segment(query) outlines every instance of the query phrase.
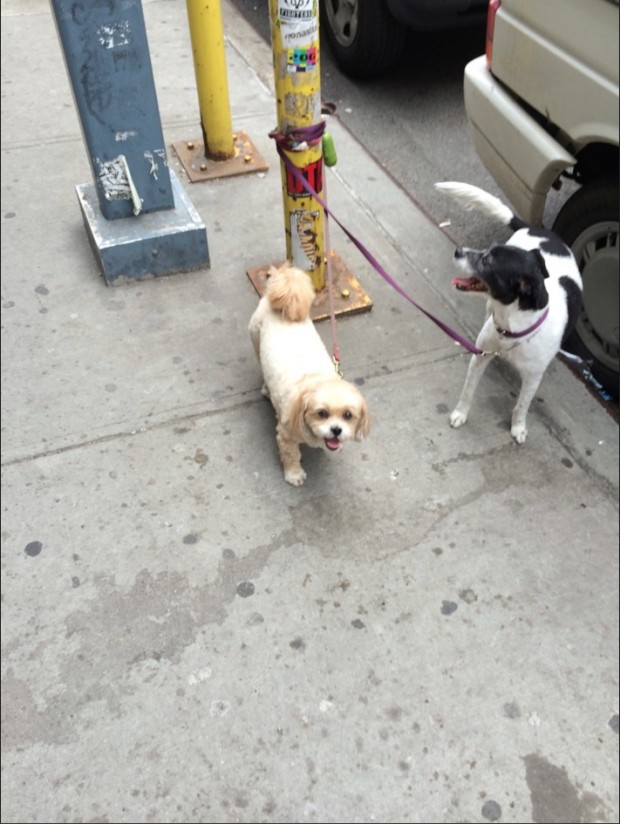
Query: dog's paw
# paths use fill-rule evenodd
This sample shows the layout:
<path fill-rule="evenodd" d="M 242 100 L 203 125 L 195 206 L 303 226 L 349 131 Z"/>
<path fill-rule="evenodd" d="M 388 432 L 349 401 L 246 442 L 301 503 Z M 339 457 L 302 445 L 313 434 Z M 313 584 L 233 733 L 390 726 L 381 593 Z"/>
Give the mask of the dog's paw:
<path fill-rule="evenodd" d="M 449 418 L 450 426 L 454 428 L 458 428 L 465 424 L 467 420 L 467 413 L 462 411 L 457 408 L 451 413 Z"/>
<path fill-rule="evenodd" d="M 270 393 L 266 385 L 267 384 L 263 384 L 261 388 L 261 394 L 265 397 L 269 399 L 270 397 Z"/>
<path fill-rule="evenodd" d="M 511 435 L 514 440 L 519 444 L 523 444 L 526 440 L 527 436 L 527 430 L 525 424 L 514 424 L 511 429 Z"/>
<path fill-rule="evenodd" d="M 303 485 L 304 481 L 306 478 L 306 472 L 300 467 L 299 469 L 291 470 L 285 470 L 284 475 L 286 481 L 290 484 L 297 487 Z"/>

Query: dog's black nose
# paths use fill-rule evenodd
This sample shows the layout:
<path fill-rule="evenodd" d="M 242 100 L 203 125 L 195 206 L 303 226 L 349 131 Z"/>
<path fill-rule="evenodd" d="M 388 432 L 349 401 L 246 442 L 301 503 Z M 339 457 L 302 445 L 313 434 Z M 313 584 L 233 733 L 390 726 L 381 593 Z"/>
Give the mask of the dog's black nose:
<path fill-rule="evenodd" d="M 342 432 L 342 428 L 339 426 L 331 426 L 331 431 L 335 438 L 340 436 Z"/>
<path fill-rule="evenodd" d="M 459 258 L 464 257 L 465 253 L 463 247 L 459 246 L 455 249 L 454 258 Z"/>

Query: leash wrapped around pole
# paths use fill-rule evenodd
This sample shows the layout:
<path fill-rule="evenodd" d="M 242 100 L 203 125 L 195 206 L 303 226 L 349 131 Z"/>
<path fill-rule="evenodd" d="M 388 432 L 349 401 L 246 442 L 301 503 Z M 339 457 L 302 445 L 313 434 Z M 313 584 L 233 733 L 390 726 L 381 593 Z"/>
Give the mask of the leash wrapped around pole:
<path fill-rule="evenodd" d="M 305 189 L 316 199 L 308 180 L 291 162 L 286 152 L 293 151 L 323 142 L 325 135 L 325 122 L 321 121 L 309 126 L 290 129 L 286 136 L 273 129 L 268 135 L 275 140 L 278 152 L 288 170 L 303 183 Z M 331 263 L 331 247 L 329 231 L 329 216 L 324 204 L 327 200 L 326 183 L 324 175 L 322 179 L 323 193 L 323 206 L 324 214 L 324 237 L 328 300 L 333 344 L 333 360 L 336 371 L 342 378 L 343 374 L 341 369 L 333 295 L 333 279 Z M 329 154 L 329 163 L 333 166 L 335 154 Z"/>
<path fill-rule="evenodd" d="M 324 212 L 318 203 L 290 170 L 294 168 L 311 182 L 315 190 L 321 195 L 323 166 L 321 139 L 322 131 L 321 110 L 319 26 L 318 0 L 298 2 L 268 0 L 270 19 L 277 115 L 277 139 L 280 157 L 284 226 L 287 258 L 297 267 L 307 272 L 317 293 L 325 287 Z"/>
<path fill-rule="evenodd" d="M 334 220 L 373 267 L 397 292 L 414 306 L 458 344 L 473 354 L 480 355 L 490 354 L 481 350 L 464 337 L 426 310 L 407 294 L 403 288 L 392 278 L 376 259 L 357 238 L 331 211 L 322 197 L 314 190 L 309 181 L 304 178 L 296 167 L 291 164 L 283 150 L 282 145 L 290 138 L 280 135 L 274 130 L 268 135 L 275 139 L 277 150 L 291 174 L 298 180 L 323 208 L 326 216 Z M 302 139 L 306 129 L 297 130 L 296 139 Z M 325 127 L 324 122 L 310 128 L 321 128 L 321 135 Z"/>

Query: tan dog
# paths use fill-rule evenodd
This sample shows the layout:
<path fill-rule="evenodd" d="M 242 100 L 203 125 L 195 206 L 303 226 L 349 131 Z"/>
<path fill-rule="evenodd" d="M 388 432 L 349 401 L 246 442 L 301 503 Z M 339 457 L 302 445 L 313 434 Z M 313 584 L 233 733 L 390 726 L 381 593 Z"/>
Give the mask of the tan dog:
<path fill-rule="evenodd" d="M 310 310 L 316 295 L 310 278 L 305 272 L 286 263 L 278 269 L 270 267 L 267 289 L 250 321 L 249 332 L 263 375 L 262 393 L 271 400 L 277 418 L 276 439 L 286 481 L 295 486 L 302 485 L 307 475 L 301 466 L 300 443 L 336 453 L 347 440 L 362 440 L 370 431 L 370 420 L 366 402 L 357 388 L 339 376 L 310 316 Z"/>

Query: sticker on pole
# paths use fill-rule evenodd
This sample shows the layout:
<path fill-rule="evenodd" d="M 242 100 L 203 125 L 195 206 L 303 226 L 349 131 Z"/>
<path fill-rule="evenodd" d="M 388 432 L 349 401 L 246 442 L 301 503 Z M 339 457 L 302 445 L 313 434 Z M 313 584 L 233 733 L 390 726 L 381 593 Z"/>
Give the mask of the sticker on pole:
<path fill-rule="evenodd" d="M 289 70 L 298 71 L 316 67 L 316 51 L 319 39 L 319 22 L 317 0 L 278 0 L 278 21 L 283 47 L 290 51 L 315 48 L 315 62 L 309 64 L 307 60 L 303 62 L 304 68 L 300 69 L 293 67 L 289 58 Z M 299 61 L 297 67 L 303 64 Z"/>
<path fill-rule="evenodd" d="M 321 193 L 323 186 L 323 169 L 322 156 L 304 167 L 298 169 L 303 179 L 307 181 L 317 193 Z M 302 181 L 287 167 L 286 174 L 286 183 L 288 195 L 292 198 L 308 198 L 310 195 Z"/>
<path fill-rule="evenodd" d="M 293 260 L 297 266 L 311 272 L 320 267 L 321 253 L 317 246 L 317 240 L 320 216 L 320 211 L 309 211 L 295 210 L 290 212 L 291 243 Z"/>
<path fill-rule="evenodd" d="M 317 17 L 317 0 L 279 0 L 278 5 L 278 17 L 282 22 L 291 21 L 297 22 L 310 20 Z"/>
<path fill-rule="evenodd" d="M 317 58 L 318 50 L 315 44 L 308 48 L 289 48 L 287 51 L 287 71 L 292 72 L 303 72 L 316 70 L 317 64 Z"/>

